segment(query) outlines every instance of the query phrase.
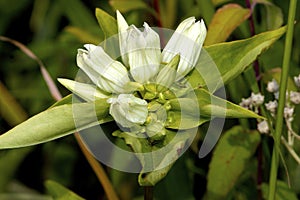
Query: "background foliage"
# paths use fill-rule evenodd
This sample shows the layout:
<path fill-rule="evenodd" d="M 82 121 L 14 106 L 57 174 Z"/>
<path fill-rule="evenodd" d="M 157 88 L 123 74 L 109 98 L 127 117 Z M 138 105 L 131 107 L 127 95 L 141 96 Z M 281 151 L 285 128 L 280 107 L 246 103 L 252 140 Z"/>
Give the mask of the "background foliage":
<path fill-rule="evenodd" d="M 140 27 L 145 20 L 152 26 L 160 26 L 174 29 L 180 21 L 190 16 L 204 19 L 208 27 L 208 34 L 205 45 L 247 38 L 255 34 L 278 28 L 287 23 L 288 2 L 278 0 L 257 0 L 252 12 L 247 8 L 246 1 L 240 0 L 160 0 L 97 0 L 82 1 L 78 0 L 65 1 L 55 0 L 0 0 L 0 34 L 22 42 L 40 58 L 53 78 L 61 77 L 74 78 L 77 71 L 75 59 L 77 51 L 84 43 L 99 43 L 105 38 L 99 27 L 95 14 L 95 8 L 101 8 L 113 16 L 116 8 L 124 13 L 129 24 L 133 23 Z M 235 120 L 226 120 L 224 133 L 217 146 L 207 157 L 199 159 L 197 154 L 206 128 L 205 124 L 200 128 L 198 136 L 189 150 L 179 159 L 165 179 L 156 185 L 155 192 L 156 199 L 256 199 L 267 195 L 272 140 L 267 136 L 258 134 L 255 130 L 248 131 L 241 126 L 247 124 L 253 129 L 257 126 L 255 121 Z M 0 151 L 0 199 L 23 199 L 27 197 L 41 199 L 49 199 L 49 194 L 57 200 L 60 192 L 73 199 L 78 198 L 74 193 L 64 193 L 65 189 L 57 186 L 58 182 L 86 199 L 104 199 L 104 193 L 101 185 L 83 156 L 72 135 L 62 139 L 28 148 Z M 46 109 L 55 102 L 51 96 L 44 81 L 37 63 L 11 44 L 0 41 L 0 133 L 5 132 L 28 117 Z M 300 166 L 283 150 L 292 188 L 288 190 L 286 170 L 280 166 L 278 199 L 298 199 L 300 192 Z M 112 182 L 121 199 L 141 198 L 143 192 L 136 183 L 137 175 L 125 173 L 106 168 Z M 258 63 L 265 82 L 281 67 L 284 42 L 284 37 L 259 57 Z M 251 82 L 247 82 L 247 74 L 243 74 L 226 86 L 228 100 L 239 103 L 242 97 L 248 97 L 255 86 Z M 293 53 L 290 71 L 291 77 L 300 74 L 300 38 L 295 36 L 300 35 L 300 26 L 297 22 L 295 26 Z M 252 17 L 255 29 L 251 29 L 248 19 Z M 69 93 L 57 84 L 64 95 Z M 295 20 L 299 20 L 300 16 L 298 8 Z M 299 143 L 296 143 L 296 153 L 300 150 Z M 261 87 L 265 87 L 263 80 Z M 49 179 L 57 182 L 47 181 Z"/>

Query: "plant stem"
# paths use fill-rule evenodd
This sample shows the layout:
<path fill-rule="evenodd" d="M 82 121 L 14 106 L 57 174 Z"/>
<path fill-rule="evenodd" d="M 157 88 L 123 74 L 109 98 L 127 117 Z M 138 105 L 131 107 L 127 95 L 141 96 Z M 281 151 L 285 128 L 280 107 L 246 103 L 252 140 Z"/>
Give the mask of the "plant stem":
<path fill-rule="evenodd" d="M 269 193 L 268 200 L 275 200 L 276 189 L 277 173 L 278 173 L 280 142 L 281 138 L 281 134 L 283 127 L 283 121 L 284 117 L 283 116 L 284 112 L 286 92 L 287 84 L 289 69 L 291 53 L 292 49 L 292 45 L 294 26 L 294 22 L 295 14 L 296 10 L 297 0 L 290 0 L 288 20 L 287 30 L 285 44 L 284 54 L 283 58 L 282 71 L 280 83 L 280 88 L 278 108 L 276 122 L 274 140 L 272 159 L 271 166 L 269 185 Z"/>
<path fill-rule="evenodd" d="M 144 186 L 144 200 L 153 200 L 153 188 L 155 187 L 151 186 Z"/>

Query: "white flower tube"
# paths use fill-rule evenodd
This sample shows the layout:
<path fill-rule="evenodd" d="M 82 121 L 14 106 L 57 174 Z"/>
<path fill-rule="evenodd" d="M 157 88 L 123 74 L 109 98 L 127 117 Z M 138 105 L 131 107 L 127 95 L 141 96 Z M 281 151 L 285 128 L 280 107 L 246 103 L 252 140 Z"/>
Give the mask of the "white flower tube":
<path fill-rule="evenodd" d="M 145 122 L 148 115 L 148 112 L 147 103 L 145 100 L 138 98 L 131 94 L 121 94 L 116 97 L 114 97 L 110 98 L 106 101 L 111 104 L 109 112 L 116 122 L 122 126 L 127 128 L 131 128 L 137 125 L 141 125 Z"/>
<path fill-rule="evenodd" d="M 93 101 L 97 98 L 107 98 L 109 97 L 98 90 L 97 90 L 96 86 L 84 83 L 77 82 L 75 81 L 62 78 L 58 78 L 58 81 L 69 90 L 83 99 L 89 102 L 89 101 Z"/>
<path fill-rule="evenodd" d="M 89 44 L 83 46 L 88 50 L 80 49 L 78 50 L 77 59 L 77 64 L 89 77 L 98 87 L 107 92 L 112 93 L 124 93 L 129 92 L 126 87 L 130 82 L 128 75 L 127 69 L 119 62 L 112 59 L 109 55 L 105 53 L 102 47 Z"/>
<path fill-rule="evenodd" d="M 176 54 L 180 54 L 181 59 L 177 70 L 178 74 L 177 80 L 181 78 L 188 74 L 195 66 L 199 58 L 202 46 L 206 36 L 207 31 L 203 20 L 195 22 L 196 21 L 194 17 L 190 17 L 182 22 L 180 24 L 177 28 L 169 41 L 164 49 L 162 53 L 162 62 L 169 63 Z"/>
<path fill-rule="evenodd" d="M 143 32 L 138 29 L 134 25 L 128 26 L 125 20 L 117 10 L 117 18 L 119 33 L 119 38 L 120 50 L 124 64 L 129 66 L 131 74 L 134 80 L 140 83 L 145 83 L 157 74 L 159 67 L 161 59 L 160 42 L 159 35 L 149 27 L 147 23 L 144 23 L 144 30 Z"/>

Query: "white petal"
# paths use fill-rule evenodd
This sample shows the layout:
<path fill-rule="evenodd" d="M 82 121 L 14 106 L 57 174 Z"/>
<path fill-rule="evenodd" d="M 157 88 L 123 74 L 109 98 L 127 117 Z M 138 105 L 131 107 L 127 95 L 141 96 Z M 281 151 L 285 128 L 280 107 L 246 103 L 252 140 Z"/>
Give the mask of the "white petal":
<path fill-rule="evenodd" d="M 126 51 L 128 58 L 131 73 L 135 81 L 142 83 L 149 81 L 152 77 L 156 75 L 159 69 L 161 51 L 160 53 L 160 42 L 158 34 L 151 29 L 147 24 L 144 24 L 145 28 L 143 32 L 142 32 L 133 25 L 129 27 L 128 32 Z"/>
<path fill-rule="evenodd" d="M 77 63 L 80 68 L 88 75 L 95 84 L 103 90 L 112 93 L 121 93 L 124 91 L 122 87 L 130 82 L 128 75 L 127 69 L 119 62 L 114 60 L 104 51 L 102 47 L 89 44 L 85 45 L 87 50 L 79 50 L 77 57 Z"/>
<path fill-rule="evenodd" d="M 116 97 L 117 98 L 114 97 L 107 100 L 107 102 L 111 104 L 110 109 L 110 113 L 117 123 L 118 123 L 124 127 L 130 128 L 136 125 L 140 125 L 144 123 L 146 120 L 148 114 L 147 103 L 145 100 L 138 98 L 131 94 L 121 94 Z"/>
<path fill-rule="evenodd" d="M 125 19 L 119 11 L 117 10 L 116 12 L 117 16 L 117 20 L 118 30 L 119 32 L 126 31 L 128 27 L 128 25 Z"/>
<path fill-rule="evenodd" d="M 95 86 L 88 84 L 78 82 L 71 80 L 60 78 L 56 79 L 69 90 L 83 99 L 87 101 L 94 101 L 96 97 L 97 98 L 108 98 L 108 96 L 102 93 L 98 90 L 97 90 Z"/>
<path fill-rule="evenodd" d="M 117 21 L 118 29 L 119 41 L 120 51 L 123 63 L 124 63 L 124 65 L 128 67 L 129 66 L 127 54 L 126 56 L 126 40 L 128 33 L 127 28 L 128 30 L 128 25 L 126 21 L 120 12 L 118 10 L 116 11 L 117 15 Z"/>
<path fill-rule="evenodd" d="M 162 53 L 162 62 L 169 63 L 176 54 L 180 54 L 181 58 L 179 65 L 177 70 L 179 75 L 177 80 L 189 73 L 195 66 L 199 58 L 201 50 L 204 40 L 206 36 L 206 28 L 203 20 L 195 22 L 195 18 L 191 17 L 183 21 L 178 27 L 172 36 L 164 49 Z"/>

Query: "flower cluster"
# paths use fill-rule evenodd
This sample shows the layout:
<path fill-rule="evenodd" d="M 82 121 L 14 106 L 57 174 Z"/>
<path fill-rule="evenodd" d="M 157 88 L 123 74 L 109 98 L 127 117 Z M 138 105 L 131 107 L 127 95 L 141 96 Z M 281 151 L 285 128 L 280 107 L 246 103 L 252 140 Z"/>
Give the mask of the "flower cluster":
<path fill-rule="evenodd" d="M 300 103 L 300 92 L 296 91 L 286 91 L 286 102 L 284 110 L 284 117 L 286 124 L 288 132 L 288 144 L 293 146 L 294 138 L 300 137 L 293 131 L 292 124 L 294 118 L 294 114 L 295 106 Z M 266 90 L 273 94 L 274 98 L 275 99 L 271 100 L 264 104 L 266 109 L 270 112 L 271 116 L 275 118 L 278 105 L 279 93 L 279 86 L 276 80 L 274 79 L 268 82 Z M 240 104 L 241 106 L 254 111 L 258 113 L 258 107 L 264 103 L 264 97 L 260 93 L 256 94 L 252 93 L 249 98 L 243 98 Z M 266 120 L 258 122 L 257 126 L 258 132 L 268 134 L 270 131 L 268 123 Z M 294 77 L 294 82 L 296 87 L 300 88 L 300 75 Z"/>
<path fill-rule="evenodd" d="M 109 113 L 120 126 L 129 132 L 138 134 L 147 131 L 151 136 L 156 132 L 163 133 L 163 129 L 165 118 L 160 116 L 161 108 L 164 108 L 164 101 L 159 105 L 154 106 L 149 104 L 151 100 L 156 98 L 167 99 L 167 94 L 172 96 L 173 91 L 169 88 L 175 88 L 174 86 L 181 84 L 183 79 L 195 66 L 198 60 L 204 40 L 206 36 L 206 28 L 203 21 L 196 21 L 193 16 L 185 20 L 179 25 L 163 50 L 161 52 L 160 37 L 146 22 L 142 31 L 133 25 L 128 25 L 126 21 L 119 11 L 117 11 L 117 20 L 119 44 L 122 62 L 112 59 L 105 51 L 102 47 L 91 44 L 84 45 L 85 49 L 79 49 L 77 56 L 77 65 L 90 79 L 93 84 L 83 83 L 65 79 L 58 79 L 61 84 L 86 101 L 93 101 L 98 98 L 106 99 L 110 106 Z"/>

